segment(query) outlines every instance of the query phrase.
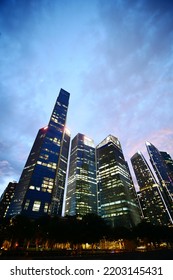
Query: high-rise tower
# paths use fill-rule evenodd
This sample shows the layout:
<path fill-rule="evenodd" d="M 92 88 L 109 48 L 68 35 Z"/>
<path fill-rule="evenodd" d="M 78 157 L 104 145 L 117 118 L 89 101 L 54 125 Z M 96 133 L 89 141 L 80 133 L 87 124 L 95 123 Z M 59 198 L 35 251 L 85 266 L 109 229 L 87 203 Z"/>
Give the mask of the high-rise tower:
<path fill-rule="evenodd" d="M 8 186 L 7 186 L 2 195 L 0 199 L 0 219 L 3 218 L 5 218 L 7 214 L 9 207 L 14 196 L 14 193 L 17 186 L 17 182 L 9 182 Z"/>
<path fill-rule="evenodd" d="M 172 225 L 173 221 L 170 213 L 164 199 L 164 194 L 161 187 L 156 180 L 149 166 L 142 153 L 138 151 L 139 152 L 135 153 L 131 159 L 131 161 L 137 180 L 140 189 L 140 193 L 139 198 L 143 212 L 144 218 L 146 221 L 151 223 L 154 225 Z"/>
<path fill-rule="evenodd" d="M 170 155 L 169 153 L 168 155 L 168 153 L 164 151 L 160 151 L 160 153 L 164 162 L 164 164 L 165 164 L 167 168 L 167 172 L 170 180 L 172 183 L 173 185 L 173 160 Z"/>
<path fill-rule="evenodd" d="M 53 110 L 48 126 L 40 129 L 38 133 L 30 153 L 16 189 L 12 203 L 7 214 L 12 215 L 22 214 L 32 218 L 37 218 L 46 215 L 61 215 L 62 207 L 62 201 L 64 193 L 65 181 L 67 166 L 68 153 L 70 138 L 69 134 L 65 126 L 67 114 L 69 99 L 70 94 L 66 90 L 61 89 Z"/>
<path fill-rule="evenodd" d="M 146 142 L 147 151 L 148 151 L 150 158 L 151 163 L 159 181 L 172 206 L 173 206 L 173 182 L 172 182 L 170 177 L 169 176 L 167 167 L 159 150 L 152 144 L 148 142 Z"/>
<path fill-rule="evenodd" d="M 96 173 L 95 149 L 93 140 L 89 138 L 82 134 L 78 133 L 72 141 L 71 151 L 70 158 L 69 175 L 68 180 L 66 200 L 66 207 L 65 211 L 66 215 L 75 215 L 81 217 L 87 214 L 92 213 L 97 213 L 97 196 Z"/>
<path fill-rule="evenodd" d="M 110 135 L 105 139 L 96 147 L 97 169 L 98 196 L 98 203 L 99 215 L 107 221 L 114 227 L 125 227 L 130 228 L 138 224 L 141 220 L 141 213 L 136 193 L 131 177 L 127 163 L 124 158 L 120 142 L 116 137 Z"/>

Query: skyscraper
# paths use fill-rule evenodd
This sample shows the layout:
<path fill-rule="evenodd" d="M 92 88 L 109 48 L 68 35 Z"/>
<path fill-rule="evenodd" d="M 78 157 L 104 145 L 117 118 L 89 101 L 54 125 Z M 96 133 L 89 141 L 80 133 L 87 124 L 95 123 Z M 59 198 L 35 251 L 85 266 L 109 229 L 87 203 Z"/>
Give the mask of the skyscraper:
<path fill-rule="evenodd" d="M 14 195 L 15 190 L 17 186 L 17 182 L 10 182 L 4 191 L 0 199 L 0 218 L 5 218 L 7 213 L 12 200 Z"/>
<path fill-rule="evenodd" d="M 64 136 L 62 144 L 61 155 L 59 162 L 58 171 L 57 173 L 56 184 L 57 187 L 53 189 L 52 195 L 51 210 L 51 214 L 52 216 L 56 215 L 61 216 L 62 212 L 62 207 L 64 200 L 64 193 L 67 176 L 67 172 L 68 158 L 69 153 L 70 139 L 71 135 L 69 130 L 66 127 L 65 129 Z"/>
<path fill-rule="evenodd" d="M 172 208 L 173 206 L 173 184 L 170 177 L 169 176 L 167 167 L 159 150 L 152 144 L 148 142 L 146 142 L 147 151 L 148 151 L 150 158 L 151 163 L 159 181 L 161 185 L 162 186 L 166 196 L 171 205 Z"/>
<path fill-rule="evenodd" d="M 71 151 L 70 158 L 69 175 L 68 180 L 66 200 L 66 204 L 65 211 L 66 215 L 75 215 L 81 217 L 89 213 L 97 213 L 97 196 L 96 173 L 95 149 L 93 140 L 89 138 L 82 134 L 78 133 L 72 141 Z"/>
<path fill-rule="evenodd" d="M 170 155 L 171 154 L 166 153 L 168 152 L 160 151 L 160 153 L 164 162 L 164 164 L 165 164 L 167 168 L 167 172 L 171 182 L 173 183 L 173 160 Z"/>
<path fill-rule="evenodd" d="M 165 201 L 164 198 L 164 194 L 161 187 L 157 182 L 147 162 L 141 152 L 137 151 L 139 152 L 135 153 L 131 159 L 131 161 L 137 180 L 140 189 L 140 193 L 139 198 L 141 205 L 144 217 L 144 219 L 148 222 L 152 223 L 154 225 L 165 225 L 167 226 L 172 224 L 173 222 L 172 218 Z"/>
<path fill-rule="evenodd" d="M 127 163 L 124 158 L 123 152 L 119 141 L 115 136 L 109 135 L 96 147 L 97 169 L 98 196 L 98 203 L 99 215 L 112 225 L 114 227 L 125 227 L 130 228 L 138 224 L 141 220 L 141 213 L 136 193 L 131 177 Z"/>
<path fill-rule="evenodd" d="M 60 215 L 62 210 L 62 202 L 64 191 L 67 166 L 68 153 L 70 137 L 65 126 L 67 114 L 69 99 L 70 94 L 66 90 L 61 89 L 53 110 L 48 126 L 40 129 L 38 133 L 28 158 L 22 173 L 11 204 L 9 208 L 8 215 L 12 215 L 22 214 L 32 218 L 37 218 L 44 215 Z"/>

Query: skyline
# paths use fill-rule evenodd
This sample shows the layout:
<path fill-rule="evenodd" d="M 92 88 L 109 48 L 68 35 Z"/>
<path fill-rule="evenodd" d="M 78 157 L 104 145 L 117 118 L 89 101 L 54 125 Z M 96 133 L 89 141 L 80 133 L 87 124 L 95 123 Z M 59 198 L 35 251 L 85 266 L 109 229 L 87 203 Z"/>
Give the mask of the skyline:
<path fill-rule="evenodd" d="M 131 169 L 130 157 L 139 150 L 143 153 L 148 162 L 148 157 L 144 141 L 149 141 L 160 150 L 166 151 L 173 157 L 172 143 L 173 137 L 172 120 L 173 122 L 172 106 L 173 96 L 172 92 L 173 54 L 173 23 L 172 19 L 173 5 L 170 1 L 106 1 L 102 0 L 86 1 L 33 1 L 14 1 L 10 0 L 0 2 L 0 104 L 1 129 L 0 146 L 0 195 L 9 182 L 14 180 L 18 181 L 37 133 L 40 128 L 47 125 L 60 88 L 67 90 L 71 94 L 67 119 L 67 125 L 71 132 L 73 139 L 77 133 L 82 133 L 93 139 L 96 146 L 110 134 L 118 138 L 121 143 L 125 158 Z"/>

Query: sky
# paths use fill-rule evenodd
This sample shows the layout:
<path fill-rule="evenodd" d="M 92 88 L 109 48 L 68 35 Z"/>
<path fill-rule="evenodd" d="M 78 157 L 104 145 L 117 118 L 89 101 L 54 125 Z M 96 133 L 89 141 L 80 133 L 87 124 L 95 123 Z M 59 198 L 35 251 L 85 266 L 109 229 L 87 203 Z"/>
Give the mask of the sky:
<path fill-rule="evenodd" d="M 120 140 L 125 157 L 131 169 L 130 157 L 139 150 L 147 157 L 145 142 L 149 141 L 160 150 L 167 151 L 173 158 L 173 23 L 173 1 L 163 0 L 37 0 L 0 0 L 0 7 L 0 195 L 9 182 L 14 180 L 18 181 L 39 128 L 44 127 L 48 122 L 61 87 L 71 93 L 67 121 L 67 126 L 70 130 L 72 138 L 79 132 L 84 134 L 93 139 L 97 145 L 110 134 L 114 135 Z"/>

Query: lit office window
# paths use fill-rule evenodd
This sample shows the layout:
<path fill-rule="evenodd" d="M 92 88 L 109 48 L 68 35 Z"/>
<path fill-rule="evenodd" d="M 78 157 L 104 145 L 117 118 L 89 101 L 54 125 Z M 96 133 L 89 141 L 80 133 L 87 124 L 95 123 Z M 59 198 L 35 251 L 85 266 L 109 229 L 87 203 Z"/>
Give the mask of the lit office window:
<path fill-rule="evenodd" d="M 40 208 L 41 202 L 42 201 L 34 201 L 34 202 L 33 206 L 32 211 L 38 212 Z"/>
<path fill-rule="evenodd" d="M 48 211 L 49 204 L 47 203 L 45 203 L 44 208 L 44 213 L 47 213 Z"/>
<path fill-rule="evenodd" d="M 27 210 L 29 206 L 30 200 L 26 200 L 24 208 L 24 210 Z"/>

